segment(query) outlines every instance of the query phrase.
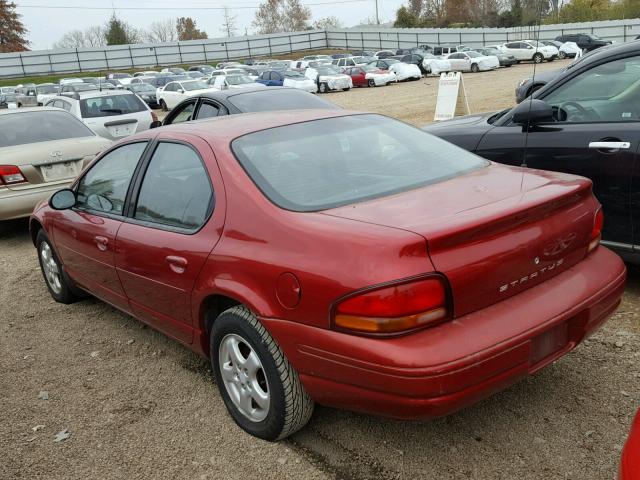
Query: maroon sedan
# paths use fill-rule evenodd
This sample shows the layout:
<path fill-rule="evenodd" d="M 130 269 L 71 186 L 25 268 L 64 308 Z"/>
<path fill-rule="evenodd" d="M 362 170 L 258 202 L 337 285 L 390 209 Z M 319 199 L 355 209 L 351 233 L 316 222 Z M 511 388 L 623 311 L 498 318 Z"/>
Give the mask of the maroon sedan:
<path fill-rule="evenodd" d="M 268 440 L 281 439 L 301 428 L 309 419 L 315 403 L 406 419 L 423 419 L 448 414 L 500 390 L 561 357 L 602 324 L 619 304 L 627 275 L 621 259 L 599 244 L 603 218 L 589 180 L 569 175 L 496 165 L 410 126 L 382 116 L 334 110 L 309 110 L 239 115 L 152 130 L 124 139 L 97 158 L 71 186 L 37 207 L 29 223 L 47 287 L 56 301 L 69 303 L 89 293 L 134 316 L 210 358 L 220 391 L 231 415 L 244 430 Z"/>

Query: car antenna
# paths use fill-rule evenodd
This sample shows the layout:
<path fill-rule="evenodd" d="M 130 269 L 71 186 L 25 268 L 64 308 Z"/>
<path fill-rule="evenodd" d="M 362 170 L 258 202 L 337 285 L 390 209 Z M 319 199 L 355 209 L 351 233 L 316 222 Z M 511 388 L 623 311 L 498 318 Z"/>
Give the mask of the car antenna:
<path fill-rule="evenodd" d="M 542 11 L 542 1 L 540 0 L 536 2 L 537 9 L 537 24 L 533 27 L 537 29 L 535 36 L 536 46 L 536 54 L 537 52 L 540 35 Z M 530 126 L 529 119 L 525 126 L 525 133 L 523 153 L 521 168 L 527 168 L 527 151 Z M 528 119 L 530 115 L 532 107 L 533 95 L 532 91 L 528 98 L 529 106 L 529 112 Z M 533 85 L 535 81 L 536 69 L 537 64 L 534 59 L 533 65 L 532 84 Z M 521 190 L 522 192 L 525 172 L 523 170 L 521 180 Z"/>

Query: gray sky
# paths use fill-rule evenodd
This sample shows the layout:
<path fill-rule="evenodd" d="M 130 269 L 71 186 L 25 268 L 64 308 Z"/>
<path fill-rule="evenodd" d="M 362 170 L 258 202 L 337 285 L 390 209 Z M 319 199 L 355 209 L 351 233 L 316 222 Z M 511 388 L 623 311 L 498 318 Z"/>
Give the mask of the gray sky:
<path fill-rule="evenodd" d="M 219 7 L 228 6 L 237 17 L 236 22 L 239 33 L 244 34 L 245 27 L 252 33 L 251 23 L 254 17 L 256 7 L 262 0 L 23 0 L 14 0 L 18 6 L 17 10 L 29 32 L 30 47 L 34 50 L 51 48 L 52 44 L 68 31 L 105 23 L 111 14 L 114 7 L 117 14 L 126 21 L 139 28 L 146 28 L 153 22 L 181 16 L 189 16 L 195 19 L 198 27 L 206 31 L 210 38 L 222 37 L 221 29 L 223 13 L 221 10 L 206 10 L 202 7 Z M 352 26 L 360 23 L 366 18 L 375 16 L 375 0 L 301 0 L 311 8 L 313 21 L 328 16 L 337 16 L 345 26 Z M 394 19 L 396 10 L 405 0 L 378 0 L 380 20 L 383 24 Z M 44 7 L 72 7 L 71 9 L 45 8 Z M 89 7 L 101 7 L 105 10 L 94 10 Z M 134 7 L 146 10 L 131 10 Z"/>

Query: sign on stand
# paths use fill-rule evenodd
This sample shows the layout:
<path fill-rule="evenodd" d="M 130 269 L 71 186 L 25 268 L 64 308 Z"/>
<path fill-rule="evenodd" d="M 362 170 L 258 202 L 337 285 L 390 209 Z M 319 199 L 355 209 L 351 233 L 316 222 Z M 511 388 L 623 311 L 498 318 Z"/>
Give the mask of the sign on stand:
<path fill-rule="evenodd" d="M 439 121 L 448 120 L 459 115 L 466 115 L 471 113 L 469 107 L 468 101 L 462 75 L 460 72 L 441 73 L 439 82 L 436 107 L 434 120 Z"/>

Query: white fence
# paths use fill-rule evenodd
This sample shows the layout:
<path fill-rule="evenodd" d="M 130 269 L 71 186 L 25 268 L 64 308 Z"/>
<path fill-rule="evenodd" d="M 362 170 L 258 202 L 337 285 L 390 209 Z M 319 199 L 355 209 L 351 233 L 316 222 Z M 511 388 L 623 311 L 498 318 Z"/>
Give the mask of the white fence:
<path fill-rule="evenodd" d="M 390 49 L 407 48 L 420 45 L 463 44 L 474 47 L 528 38 L 537 38 L 538 27 L 431 29 L 383 29 L 374 26 L 370 28 L 318 30 L 299 32 L 152 44 L 141 44 L 72 49 L 60 49 L 0 54 L 0 78 L 11 78 L 52 74 L 104 71 L 185 64 L 214 63 L 225 60 L 255 57 L 276 57 L 281 54 L 320 48 L 347 49 Z M 631 40 L 640 34 L 640 19 L 621 20 L 570 24 L 544 25 L 539 28 L 540 40 L 552 39 L 562 34 L 583 32 L 595 34 L 605 39 L 619 43 Z"/>

